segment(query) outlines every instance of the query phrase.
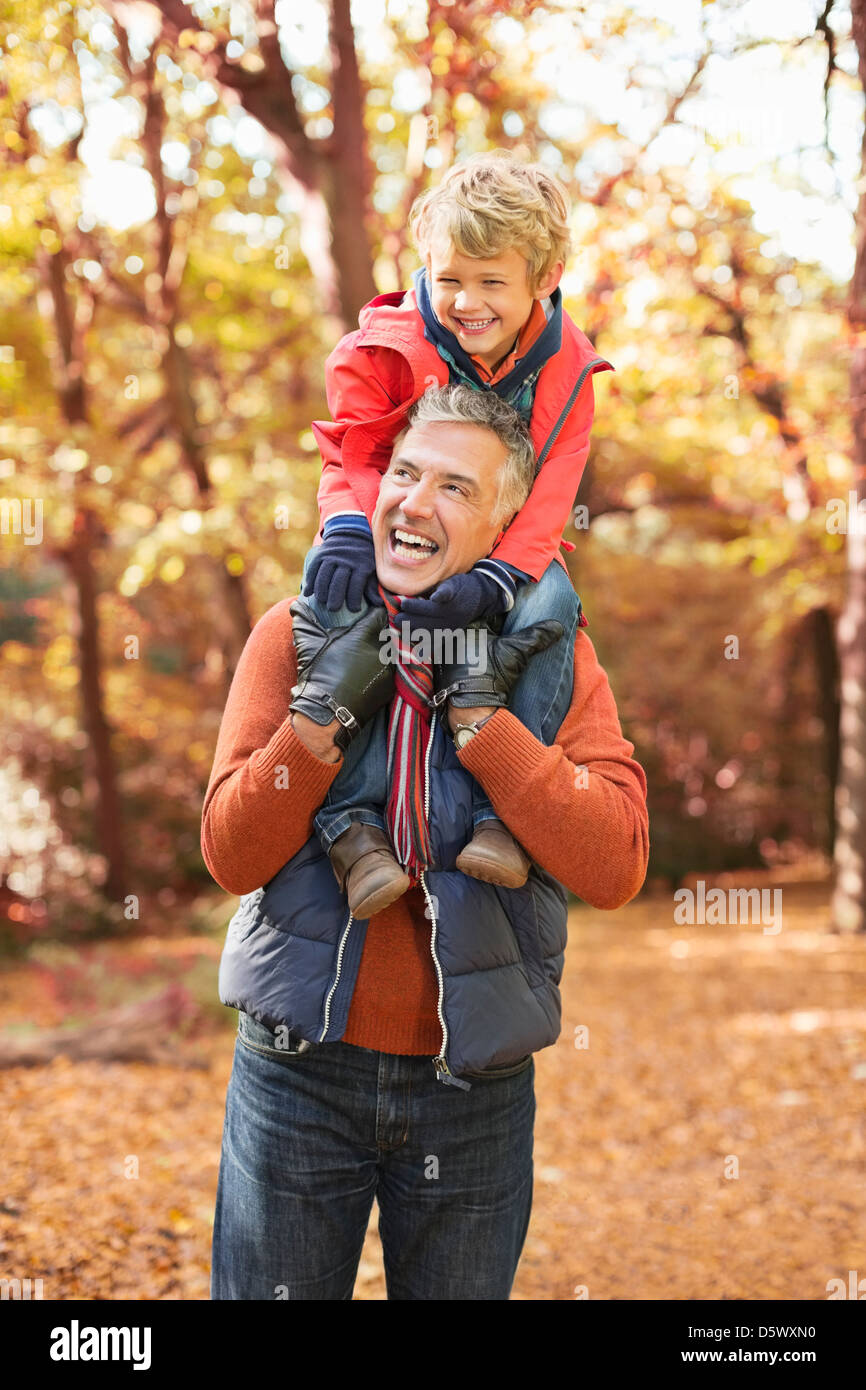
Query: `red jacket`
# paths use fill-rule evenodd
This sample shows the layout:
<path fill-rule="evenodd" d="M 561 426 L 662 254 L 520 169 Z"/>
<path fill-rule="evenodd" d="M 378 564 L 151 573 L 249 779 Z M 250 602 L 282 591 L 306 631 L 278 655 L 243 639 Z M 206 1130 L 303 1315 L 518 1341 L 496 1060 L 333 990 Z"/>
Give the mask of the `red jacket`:
<path fill-rule="evenodd" d="M 363 512 L 371 521 L 382 473 L 387 469 L 394 440 L 404 425 L 408 409 L 429 387 L 449 384 L 449 367 L 426 336 L 413 289 L 377 296 L 361 310 L 358 329 L 344 336 L 326 359 L 326 394 L 333 421 L 312 421 L 312 428 L 324 462 L 318 497 L 321 524 L 339 512 Z M 558 551 L 588 456 L 594 408 L 593 372 L 614 368 L 597 354 L 587 337 L 562 310 L 562 348 L 542 366 L 536 386 L 530 431 L 541 466 L 527 501 L 491 552 L 492 557 L 511 564 L 538 580 Z"/>

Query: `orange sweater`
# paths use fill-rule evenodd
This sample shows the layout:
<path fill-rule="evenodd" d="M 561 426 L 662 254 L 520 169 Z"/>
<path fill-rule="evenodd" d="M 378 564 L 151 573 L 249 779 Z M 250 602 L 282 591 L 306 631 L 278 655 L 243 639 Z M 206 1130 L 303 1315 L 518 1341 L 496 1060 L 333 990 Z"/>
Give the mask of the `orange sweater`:
<path fill-rule="evenodd" d="M 649 844 L 645 773 L 631 757 L 635 747 L 623 737 L 613 696 L 590 639 L 581 628 L 575 638 L 575 679 L 571 705 L 553 746 L 546 747 L 507 710 L 499 710 L 459 755 L 461 763 L 481 784 L 499 816 L 534 860 L 586 903 L 610 910 L 637 895 L 646 875 Z M 297 669 L 290 610 L 291 598 L 275 604 L 255 626 L 241 655 L 227 700 L 203 808 L 201 847 L 210 874 L 228 893 L 245 894 L 267 883 L 313 834 L 313 819 L 342 764 L 320 761 L 294 733 L 288 709 Z M 436 1055 L 442 1039 L 437 1010 L 438 987 L 430 947 L 430 926 L 418 887 L 370 920 L 343 1041 L 390 1053 Z"/>

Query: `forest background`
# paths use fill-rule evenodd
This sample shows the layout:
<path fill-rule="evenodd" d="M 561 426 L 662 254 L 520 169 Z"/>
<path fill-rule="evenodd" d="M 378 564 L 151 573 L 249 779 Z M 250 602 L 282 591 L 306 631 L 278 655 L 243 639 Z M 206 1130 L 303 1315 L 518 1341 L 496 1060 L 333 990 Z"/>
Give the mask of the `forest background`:
<path fill-rule="evenodd" d="M 0 124 L 4 180 L 0 221 L 0 479 L 7 502 L 0 555 L 0 671 L 3 683 L 3 904 L 15 940 L 121 931 L 179 913 L 193 923 L 211 884 L 198 847 L 201 806 L 229 681 L 252 623 L 297 585 L 315 529 L 319 460 L 309 422 L 324 415 L 323 358 L 372 295 L 406 285 L 417 260 L 406 230 L 411 200 L 457 158 L 498 147 L 547 163 L 573 196 L 576 250 L 563 282 L 566 307 L 616 371 L 597 381 L 593 451 L 575 503 L 569 563 L 628 735 L 650 779 L 652 882 L 674 886 L 689 872 L 786 866 L 826 876 L 833 858 L 840 742 L 839 620 L 846 594 L 846 540 L 855 483 L 847 383 L 854 333 L 844 314 L 852 264 L 863 100 L 845 6 L 737 4 L 364 3 L 198 6 L 171 4 L 5 6 Z"/>
<path fill-rule="evenodd" d="M 862 1269 L 866 938 L 866 0 L 637 0 L 631 4 L 477 0 L 236 0 L 232 4 L 0 0 L 0 1058 L 0 1091 L 8 1127 L 0 1208 L 0 1276 L 38 1282 L 45 1298 L 205 1298 L 224 1100 L 237 1015 L 218 1004 L 216 968 L 234 901 L 210 880 L 198 847 L 202 804 L 231 675 L 255 620 L 296 589 L 315 527 L 319 459 L 309 422 L 327 415 L 322 364 L 374 294 L 406 287 L 417 260 L 406 229 L 411 201 L 458 158 L 499 147 L 548 164 L 572 195 L 575 251 L 562 282 L 566 308 L 616 371 L 596 376 L 592 453 L 574 505 L 568 562 L 627 734 L 648 777 L 652 859 L 644 892 L 618 914 L 571 908 L 560 1041 L 537 1056 L 536 1197 L 513 1298 L 826 1298 Z M 674 892 L 697 882 L 781 891 L 784 925 L 676 921 Z M 355 1297 L 385 1296 L 373 1212 Z"/>

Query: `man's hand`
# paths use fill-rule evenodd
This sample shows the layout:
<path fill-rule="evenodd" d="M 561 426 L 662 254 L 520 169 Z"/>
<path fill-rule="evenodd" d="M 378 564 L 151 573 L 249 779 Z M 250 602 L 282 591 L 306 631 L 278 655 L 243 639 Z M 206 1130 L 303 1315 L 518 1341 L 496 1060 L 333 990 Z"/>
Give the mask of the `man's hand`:
<path fill-rule="evenodd" d="M 447 698 L 450 708 L 454 707 L 461 711 L 506 707 L 513 689 L 532 657 L 549 647 L 563 636 L 564 629 L 556 620 L 545 620 L 506 636 L 496 636 L 481 623 L 470 626 L 480 628 L 480 651 L 477 659 L 434 665 L 434 706 L 440 706 Z"/>
<path fill-rule="evenodd" d="M 394 693 L 394 667 L 382 657 L 385 650 L 379 634 L 389 626 L 383 608 L 372 608 L 351 626 L 323 629 L 304 599 L 296 599 L 289 608 L 293 621 L 293 636 L 298 658 L 298 682 L 293 689 L 290 710 L 322 726 L 333 726 L 334 719 L 338 722 L 333 734 L 333 743 L 343 750 L 382 706 L 389 703 Z"/>
<path fill-rule="evenodd" d="M 330 763 L 339 761 L 341 754 L 334 741 L 334 737 L 341 727 L 337 719 L 324 726 L 317 724 L 301 713 L 292 713 L 291 718 L 292 727 L 297 736 L 314 755 L 322 761 Z"/>
<path fill-rule="evenodd" d="M 481 707 L 459 708 L 449 703 L 448 710 L 448 724 L 453 734 L 459 725 L 463 725 L 471 723 L 478 723 L 496 713 L 498 707 Z"/>

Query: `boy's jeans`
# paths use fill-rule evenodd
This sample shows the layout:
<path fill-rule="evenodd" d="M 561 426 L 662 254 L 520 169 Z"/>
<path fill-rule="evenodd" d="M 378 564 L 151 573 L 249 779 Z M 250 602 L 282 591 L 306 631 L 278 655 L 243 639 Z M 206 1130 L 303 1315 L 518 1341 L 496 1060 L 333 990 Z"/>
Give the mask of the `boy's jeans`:
<path fill-rule="evenodd" d="M 556 619 L 562 624 L 566 638 L 532 659 L 512 694 L 508 709 L 540 740 L 550 744 L 556 731 L 547 728 L 547 719 L 563 680 L 572 678 L 574 642 L 579 618 L 579 601 L 566 570 L 554 559 L 538 583 L 530 583 L 522 589 L 518 620 L 513 610 L 505 615 L 502 634 L 527 627 L 543 619 Z M 383 737 L 380 745 L 368 744 L 364 758 L 360 756 L 360 742 L 356 738 L 345 752 L 343 765 L 313 823 L 323 848 L 328 852 L 335 839 L 357 821 L 385 829 L 384 810 L 387 800 L 387 748 Z M 323 628 L 352 625 L 368 608 L 366 601 L 359 612 L 345 606 L 330 611 L 309 595 L 306 599 Z M 497 816 L 479 783 L 473 788 L 473 825 Z M 306 556 L 304 575 L 311 555 Z"/>
<path fill-rule="evenodd" d="M 534 1058 L 496 1077 L 474 1078 L 470 1092 L 438 1083 L 429 1057 L 389 1054 L 340 1042 L 316 1044 L 299 1055 L 295 1036 L 287 1034 L 288 1051 L 276 1048 L 277 1035 L 241 1011 L 227 1098 L 214 1225 L 211 1289 L 212 1300 L 351 1300 L 373 1201 L 377 1198 L 388 1300 L 508 1300 L 528 1228 L 533 1193 Z"/>

